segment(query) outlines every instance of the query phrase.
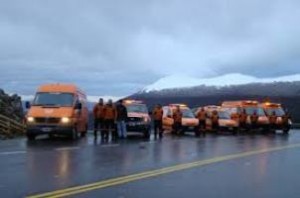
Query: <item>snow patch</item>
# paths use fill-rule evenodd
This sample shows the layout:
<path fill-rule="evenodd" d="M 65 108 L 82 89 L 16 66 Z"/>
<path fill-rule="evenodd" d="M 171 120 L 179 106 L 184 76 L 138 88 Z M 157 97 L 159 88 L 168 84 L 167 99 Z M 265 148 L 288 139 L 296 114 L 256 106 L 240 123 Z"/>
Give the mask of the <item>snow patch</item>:
<path fill-rule="evenodd" d="M 204 86 L 213 86 L 220 87 L 234 85 L 241 85 L 255 83 L 262 83 L 285 82 L 289 82 L 300 81 L 300 74 L 293 75 L 274 78 L 258 78 L 251 76 L 237 73 L 233 73 L 211 78 L 195 78 L 190 76 L 177 74 L 175 75 L 167 76 L 158 80 L 158 81 L 150 85 L 145 87 L 142 91 L 146 92 L 157 91 L 168 89 L 183 88 L 199 86 L 203 85 Z"/>

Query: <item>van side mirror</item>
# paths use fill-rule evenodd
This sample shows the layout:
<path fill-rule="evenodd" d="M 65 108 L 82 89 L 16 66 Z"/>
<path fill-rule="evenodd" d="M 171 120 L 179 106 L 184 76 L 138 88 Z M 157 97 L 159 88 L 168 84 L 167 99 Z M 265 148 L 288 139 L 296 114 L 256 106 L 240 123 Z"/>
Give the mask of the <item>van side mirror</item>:
<path fill-rule="evenodd" d="M 25 108 L 28 109 L 32 106 L 31 105 L 29 101 L 26 101 L 25 104 Z"/>
<path fill-rule="evenodd" d="M 75 109 L 80 110 L 82 109 L 82 103 L 78 103 L 75 105 Z"/>

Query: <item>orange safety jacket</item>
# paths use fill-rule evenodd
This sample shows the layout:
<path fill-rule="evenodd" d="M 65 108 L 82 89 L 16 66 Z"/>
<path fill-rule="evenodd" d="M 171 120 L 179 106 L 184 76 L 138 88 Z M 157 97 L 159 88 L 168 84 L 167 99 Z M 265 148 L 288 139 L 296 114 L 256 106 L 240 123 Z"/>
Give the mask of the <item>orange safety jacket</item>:
<path fill-rule="evenodd" d="M 212 115 L 211 119 L 212 121 L 212 123 L 218 123 L 219 117 L 218 115 Z"/>
<path fill-rule="evenodd" d="M 241 115 L 240 113 L 239 120 L 241 123 L 246 123 L 247 121 L 247 116 L 248 118 L 247 114 L 243 113 Z"/>
<path fill-rule="evenodd" d="M 268 117 L 269 119 L 270 124 L 276 124 L 277 118 L 277 116 L 275 115 L 271 115 Z"/>
<path fill-rule="evenodd" d="M 114 106 L 107 105 L 105 106 L 103 112 L 104 110 L 104 119 L 107 120 L 112 120 L 113 118 L 113 121 L 116 117 L 116 110 Z"/>
<path fill-rule="evenodd" d="M 250 116 L 251 122 L 252 123 L 256 123 L 258 120 L 258 115 L 252 115 Z"/>
<path fill-rule="evenodd" d="M 162 120 L 163 116 L 163 109 L 161 108 L 154 108 L 153 113 L 154 120 L 158 121 Z"/>
<path fill-rule="evenodd" d="M 179 123 L 180 122 L 181 124 L 182 120 L 182 112 L 178 111 L 175 111 L 173 114 L 173 116 L 174 122 Z"/>
<path fill-rule="evenodd" d="M 96 104 L 93 109 L 93 112 L 94 118 L 101 119 L 105 118 L 104 117 L 104 113 L 103 111 L 104 109 L 104 105 Z"/>
<path fill-rule="evenodd" d="M 202 121 L 206 119 L 207 115 L 205 111 L 199 111 L 196 116 L 197 119 Z"/>

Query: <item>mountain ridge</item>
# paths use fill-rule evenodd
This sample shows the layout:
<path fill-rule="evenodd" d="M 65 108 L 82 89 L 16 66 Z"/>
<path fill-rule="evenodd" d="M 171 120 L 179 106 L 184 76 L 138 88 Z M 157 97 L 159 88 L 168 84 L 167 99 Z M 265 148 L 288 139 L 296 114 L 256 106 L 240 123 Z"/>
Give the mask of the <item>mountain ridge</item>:
<path fill-rule="evenodd" d="M 147 92 L 160 91 L 170 89 L 174 89 L 189 88 L 202 86 L 211 87 L 218 87 L 218 88 L 235 85 L 244 85 L 258 83 L 269 84 L 267 83 L 286 82 L 295 82 L 300 81 L 300 74 L 297 74 L 272 78 L 259 78 L 251 76 L 238 73 L 233 73 L 231 74 L 227 74 L 220 76 L 209 78 L 197 78 L 182 74 L 178 74 L 164 77 L 142 89 L 140 92 Z"/>

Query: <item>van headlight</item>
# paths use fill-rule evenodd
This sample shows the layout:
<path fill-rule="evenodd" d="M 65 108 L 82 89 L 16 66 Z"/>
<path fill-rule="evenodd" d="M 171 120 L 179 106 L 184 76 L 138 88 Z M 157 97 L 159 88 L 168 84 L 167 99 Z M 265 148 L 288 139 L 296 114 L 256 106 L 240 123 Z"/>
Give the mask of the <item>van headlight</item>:
<path fill-rule="evenodd" d="M 66 124 L 71 122 L 71 119 L 67 117 L 62 117 L 61 120 L 62 123 Z"/>
<path fill-rule="evenodd" d="M 31 123 L 35 121 L 34 117 L 27 117 L 27 122 L 30 122 Z"/>

